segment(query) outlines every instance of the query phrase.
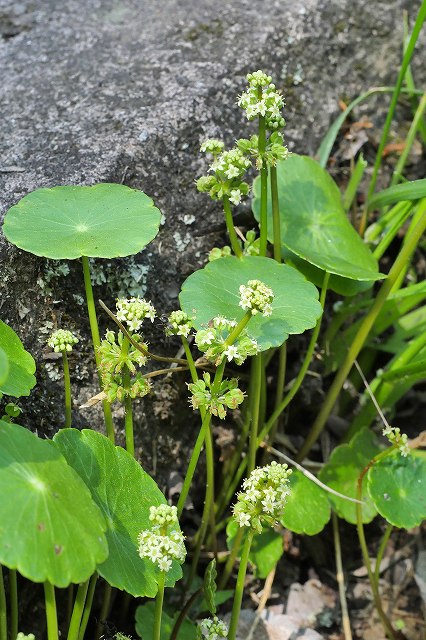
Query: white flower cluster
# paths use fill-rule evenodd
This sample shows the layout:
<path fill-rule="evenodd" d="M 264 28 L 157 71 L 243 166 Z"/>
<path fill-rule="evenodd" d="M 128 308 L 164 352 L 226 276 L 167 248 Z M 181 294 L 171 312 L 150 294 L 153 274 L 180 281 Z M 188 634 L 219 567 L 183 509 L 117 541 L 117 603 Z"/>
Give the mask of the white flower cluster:
<path fill-rule="evenodd" d="M 284 104 L 284 100 L 280 92 L 276 91 L 276 86 L 272 82 L 272 77 L 265 74 L 261 71 L 246 75 L 249 85 L 246 91 L 238 98 L 238 105 L 244 109 L 248 120 L 252 120 L 259 116 L 265 117 L 266 127 L 270 130 L 276 130 L 285 126 L 285 121 L 281 114 Z"/>
<path fill-rule="evenodd" d="M 270 316 L 272 312 L 272 304 L 274 297 L 272 289 L 262 282 L 258 280 L 250 280 L 246 285 L 242 285 L 239 287 L 240 297 L 239 305 L 245 310 L 251 310 L 253 315 L 260 313 L 266 316 Z"/>
<path fill-rule="evenodd" d="M 214 318 L 210 326 L 206 329 L 202 329 L 197 332 L 195 336 L 195 342 L 200 351 L 204 353 L 207 359 L 213 362 L 217 366 L 226 358 L 228 362 L 235 361 L 237 365 L 241 365 L 245 361 L 247 357 L 255 355 L 260 351 L 257 342 L 249 336 L 245 330 L 242 331 L 236 340 L 232 345 L 227 344 L 227 339 L 230 333 L 237 323 L 235 320 L 231 320 L 221 316 Z"/>
<path fill-rule="evenodd" d="M 389 427 L 384 428 L 382 432 L 383 436 L 387 437 L 390 442 L 398 448 L 402 456 L 406 457 L 410 453 L 410 449 L 408 443 L 408 437 L 406 433 L 401 433 L 400 428 L 388 426 Z"/>
<path fill-rule="evenodd" d="M 204 153 L 210 153 L 214 155 L 221 153 L 224 149 L 225 144 L 221 141 L 216 139 L 207 139 L 201 144 L 200 151 Z"/>
<path fill-rule="evenodd" d="M 251 165 L 250 161 L 239 148 L 235 148 L 230 150 L 222 152 L 212 163 L 209 170 L 213 173 L 221 175 L 228 180 L 231 180 L 235 178 L 241 178 Z"/>
<path fill-rule="evenodd" d="M 233 507 L 233 515 L 240 527 L 250 527 L 259 533 L 263 532 L 261 520 L 265 520 L 268 524 L 274 525 L 280 520 L 289 490 L 289 477 L 292 473 L 286 464 L 279 464 L 273 461 L 269 466 L 256 468 L 243 483 L 243 491 L 237 495 L 237 503 Z"/>
<path fill-rule="evenodd" d="M 209 193 L 213 200 L 222 200 L 225 196 L 235 205 L 239 204 L 242 197 L 248 194 L 249 190 L 249 185 L 241 179 L 247 170 L 252 165 L 250 159 L 246 157 L 240 149 L 235 148 L 213 156 L 215 157 L 208 170 L 215 175 L 202 176 L 197 181 L 197 187 L 199 191 Z"/>
<path fill-rule="evenodd" d="M 35 640 L 35 638 L 34 634 L 31 633 L 27 635 L 21 632 L 19 632 L 16 638 L 16 640 Z"/>
<path fill-rule="evenodd" d="M 204 619 L 198 622 L 198 637 L 202 639 L 209 640 L 218 640 L 218 638 L 227 638 L 228 634 L 228 628 L 225 622 L 221 621 L 217 616 L 213 616 L 213 618 Z"/>
<path fill-rule="evenodd" d="M 71 331 L 67 330 L 59 329 L 51 334 L 47 342 L 48 346 L 58 353 L 61 352 L 71 352 L 74 345 L 78 343 L 78 339 Z"/>
<path fill-rule="evenodd" d="M 194 410 L 203 407 L 210 413 L 222 419 L 226 418 L 227 408 L 235 409 L 244 401 L 244 394 L 238 387 L 238 380 L 235 378 L 223 380 L 220 385 L 217 391 L 213 393 L 211 378 L 209 373 L 205 372 L 202 379 L 198 379 L 195 383 L 188 384 L 188 388 L 191 394 L 190 402 Z"/>
<path fill-rule="evenodd" d="M 145 318 L 149 318 L 153 322 L 156 315 L 156 311 L 151 303 L 142 298 L 136 297 L 117 299 L 116 305 L 117 311 L 117 317 L 121 322 L 126 323 L 129 330 L 136 333 L 140 328 Z"/>
<path fill-rule="evenodd" d="M 168 318 L 168 326 L 166 329 L 166 335 L 170 336 L 173 335 L 181 335 L 187 338 L 193 326 L 193 319 L 180 309 L 171 313 Z"/>
<path fill-rule="evenodd" d="M 168 572 L 172 565 L 172 561 L 175 560 L 181 564 L 185 561 L 186 552 L 184 541 L 184 537 L 181 531 L 176 529 L 170 531 L 170 527 L 176 527 L 178 523 L 177 508 L 163 504 L 157 507 L 153 506 L 150 507 L 150 519 L 154 526 L 149 530 L 142 530 L 138 537 L 139 551 L 139 557 L 150 559 L 161 571 Z"/>

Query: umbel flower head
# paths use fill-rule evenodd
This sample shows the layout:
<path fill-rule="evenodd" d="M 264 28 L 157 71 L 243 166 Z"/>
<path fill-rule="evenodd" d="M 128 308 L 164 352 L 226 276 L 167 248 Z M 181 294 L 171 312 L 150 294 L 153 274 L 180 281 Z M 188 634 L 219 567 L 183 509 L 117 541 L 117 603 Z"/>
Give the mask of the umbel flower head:
<path fill-rule="evenodd" d="M 78 339 L 71 331 L 67 330 L 59 329 L 51 334 L 47 342 L 48 346 L 58 353 L 71 352 L 74 345 L 78 343 Z"/>
<path fill-rule="evenodd" d="M 213 616 L 213 618 L 207 618 L 202 620 L 198 622 L 197 629 L 197 635 L 200 640 L 218 640 L 218 638 L 227 638 L 228 634 L 228 628 L 225 622 L 221 621 L 217 616 Z"/>
<path fill-rule="evenodd" d="M 166 329 L 166 335 L 170 336 L 173 335 L 181 335 L 187 338 L 193 326 L 193 319 L 189 316 L 182 310 L 178 310 L 171 313 L 168 318 L 168 326 Z"/>
<path fill-rule="evenodd" d="M 178 519 L 176 507 L 163 504 L 156 507 L 151 505 L 149 518 L 153 525 L 151 529 L 141 531 L 138 537 L 139 550 L 139 556 L 151 560 L 161 571 L 168 572 L 172 565 L 173 560 L 177 560 L 181 565 L 185 560 L 186 552 L 184 541 L 184 536 L 178 527 Z"/>
<path fill-rule="evenodd" d="M 262 533 L 262 521 L 273 526 L 277 524 L 281 517 L 289 490 L 289 478 L 291 471 L 286 464 L 279 464 L 273 461 L 270 465 L 254 469 L 248 478 L 244 480 L 242 487 L 243 491 L 237 495 L 237 502 L 233 507 L 233 515 L 240 527 L 250 527 L 258 533 Z"/>
<path fill-rule="evenodd" d="M 266 127 L 270 130 L 275 131 L 285 126 L 285 121 L 281 113 L 284 106 L 284 100 L 280 92 L 276 90 L 276 86 L 272 82 L 272 77 L 259 70 L 253 73 L 247 75 L 248 86 L 246 90 L 238 99 L 238 105 L 246 111 L 246 116 L 248 120 L 252 120 L 259 116 L 264 116 Z"/>
<path fill-rule="evenodd" d="M 156 312 L 155 309 L 151 303 L 142 298 L 136 297 L 132 297 L 128 299 L 123 298 L 117 299 L 116 305 L 117 311 L 117 317 L 121 322 L 125 323 L 131 332 L 136 332 L 141 328 L 144 318 L 149 318 L 153 322 L 156 316 Z"/>
<path fill-rule="evenodd" d="M 205 372 L 203 378 L 194 383 L 188 384 L 188 388 L 192 394 L 190 401 L 194 410 L 203 407 L 213 415 L 217 416 L 222 419 L 226 418 L 227 408 L 235 409 L 244 399 L 244 394 L 238 387 L 238 380 L 234 378 L 222 381 L 217 393 L 213 393 L 211 379 L 209 373 Z"/>
<path fill-rule="evenodd" d="M 235 320 L 231 320 L 221 316 L 214 317 L 208 328 L 199 330 L 195 336 L 195 341 L 200 351 L 204 352 L 206 358 L 211 361 L 217 366 L 226 358 L 228 362 L 234 360 L 239 366 L 245 361 L 248 356 L 256 355 L 259 351 L 258 343 L 248 335 L 245 328 L 240 334 L 236 340 L 232 345 L 227 344 L 227 339 L 231 331 L 237 324 Z"/>
<path fill-rule="evenodd" d="M 405 457 L 410 453 L 410 449 L 408 445 L 408 437 L 406 433 L 401 433 L 400 428 L 396 427 L 387 426 L 382 432 L 383 436 L 387 437 L 391 444 L 392 444 L 398 448 L 402 456 Z"/>
<path fill-rule="evenodd" d="M 250 310 L 253 316 L 260 313 L 266 316 L 270 316 L 272 312 L 272 304 L 274 297 L 272 289 L 262 282 L 258 280 L 250 280 L 246 285 L 242 285 L 239 287 L 240 297 L 239 305 L 245 310 Z"/>
<path fill-rule="evenodd" d="M 239 204 L 243 196 L 247 195 L 249 191 L 249 185 L 241 179 L 251 165 L 250 159 L 238 148 L 233 149 L 219 153 L 212 152 L 214 156 L 214 159 L 208 170 L 214 175 L 208 175 L 200 177 L 197 181 L 197 189 L 201 192 L 208 192 L 211 198 L 215 200 L 221 200 L 226 197 L 235 205 Z"/>

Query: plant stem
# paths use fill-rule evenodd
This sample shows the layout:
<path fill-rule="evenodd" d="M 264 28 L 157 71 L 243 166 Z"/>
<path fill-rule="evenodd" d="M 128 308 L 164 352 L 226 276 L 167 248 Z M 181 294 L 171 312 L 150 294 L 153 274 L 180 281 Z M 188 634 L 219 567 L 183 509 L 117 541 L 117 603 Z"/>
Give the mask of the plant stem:
<path fill-rule="evenodd" d="M 223 590 L 227 583 L 231 574 L 236 560 L 243 536 L 244 530 L 241 526 L 237 532 L 234 540 L 232 548 L 228 557 L 219 582 L 218 586 L 218 590 Z"/>
<path fill-rule="evenodd" d="M 88 590 L 85 602 L 84 607 L 82 618 L 79 631 L 78 640 L 84 640 L 84 636 L 88 623 L 91 611 L 97 581 L 98 577 L 98 573 L 96 571 L 91 577 L 89 583 Z"/>
<path fill-rule="evenodd" d="M 266 256 L 267 246 L 268 223 L 267 214 L 267 201 L 268 179 L 268 168 L 264 156 L 266 148 L 266 125 L 264 116 L 259 116 L 258 143 L 258 147 L 259 157 L 262 161 L 262 165 L 260 170 L 261 190 L 260 215 L 260 233 L 259 256 Z M 262 91 L 259 87 L 259 100 L 262 96 Z"/>
<path fill-rule="evenodd" d="M 342 199 L 342 205 L 346 212 L 350 212 L 349 211 L 356 195 L 357 190 L 360 182 L 363 176 L 368 163 L 364 159 L 362 153 L 361 153 L 358 159 L 349 181 Z"/>
<path fill-rule="evenodd" d="M 261 392 L 262 366 L 262 355 L 259 354 L 253 357 L 253 367 L 252 371 L 253 377 L 253 389 L 254 393 L 252 409 L 252 418 L 251 422 L 249 443 L 248 460 L 248 474 L 255 468 L 257 448 L 258 447 L 257 440 L 259 424 L 259 416 Z"/>
<path fill-rule="evenodd" d="M 162 571 L 159 575 L 158 582 L 158 590 L 155 601 L 154 623 L 153 630 L 153 640 L 160 640 L 161 628 L 161 622 L 163 603 L 164 598 L 165 578 L 166 573 Z"/>
<path fill-rule="evenodd" d="M 297 457 L 299 463 L 308 453 L 322 431 L 334 407 L 341 389 L 377 318 L 401 271 L 405 268 L 426 228 L 426 215 L 416 225 L 409 239 L 400 251 L 387 277 L 378 293 L 372 306 L 362 322 L 354 339 L 348 350 L 346 357 L 335 377 L 319 413 L 303 446 Z M 421 201 L 426 207 L 426 198 Z"/>
<path fill-rule="evenodd" d="M 71 390 L 70 375 L 68 358 L 67 354 L 64 350 L 62 353 L 63 370 L 64 378 L 65 404 L 65 428 L 70 428 L 72 423 L 71 414 Z"/>
<path fill-rule="evenodd" d="M 89 585 L 89 579 L 85 582 L 80 584 L 78 588 L 76 597 L 70 622 L 68 633 L 67 640 L 78 640 L 78 639 L 83 612 Z"/>
<path fill-rule="evenodd" d="M 281 232 L 280 217 L 278 193 L 277 174 L 277 170 L 276 166 L 271 165 L 270 170 L 271 192 L 272 213 L 273 223 L 273 235 L 274 259 L 280 263 L 282 259 L 281 248 Z"/>
<path fill-rule="evenodd" d="M 392 96 L 391 102 L 383 129 L 382 134 L 377 152 L 369 187 L 365 206 L 360 224 L 360 234 L 363 235 L 367 221 L 368 203 L 375 190 L 378 174 L 382 159 L 383 151 L 386 144 L 393 117 L 406 72 L 414 52 L 415 46 L 426 17 L 426 0 L 423 0 L 418 13 L 410 39 L 405 50 L 401 66 Z"/>
<path fill-rule="evenodd" d="M 223 204 L 226 225 L 231 244 L 232 249 L 234 253 L 237 257 L 242 257 L 242 251 L 235 230 L 229 198 L 225 195 L 222 200 Z"/>
<path fill-rule="evenodd" d="M 100 360 L 98 350 L 100 346 L 100 337 L 97 319 L 92 286 L 91 281 L 89 260 L 87 256 L 82 256 L 82 262 L 84 279 L 86 296 L 87 307 L 94 351 L 95 359 L 98 372 L 99 381 L 101 389 L 103 388 L 102 382 L 99 370 Z M 108 437 L 114 444 L 115 440 L 114 428 L 110 404 L 103 400 L 103 408 L 106 431 Z"/>
<path fill-rule="evenodd" d="M 394 170 L 390 186 L 394 185 L 401 181 L 402 173 L 406 164 L 407 158 L 415 139 L 417 133 L 422 123 L 424 124 L 423 117 L 426 107 L 426 93 L 424 93 L 419 103 L 406 138 L 404 148 L 399 158 Z"/>
<path fill-rule="evenodd" d="M 10 610 L 11 614 L 10 619 L 10 635 L 12 639 L 16 639 L 18 632 L 18 615 L 19 611 L 18 604 L 17 574 L 16 570 L 10 569 L 9 572 L 9 582 L 10 604 Z"/>
<path fill-rule="evenodd" d="M 280 347 L 279 354 L 279 364 L 276 388 L 275 409 L 276 411 L 279 408 L 283 399 L 285 384 L 286 367 L 287 357 L 287 344 L 285 343 Z M 273 444 L 275 437 L 279 424 L 279 416 L 275 422 L 272 426 L 269 434 L 268 441 Z M 266 456 L 266 449 L 265 454 Z"/>
<path fill-rule="evenodd" d="M 340 605 L 341 606 L 342 622 L 343 629 L 345 640 L 352 640 L 352 635 L 346 598 L 344 576 L 340 540 L 338 520 L 336 514 L 332 511 L 332 521 L 335 552 L 336 568 L 336 576 L 338 584 Z"/>
<path fill-rule="evenodd" d="M 196 600 L 200 595 L 203 591 L 203 587 L 201 587 L 191 595 L 180 612 L 173 627 L 172 631 L 170 635 L 170 640 L 177 640 L 178 635 L 181 627 L 186 617 L 193 605 Z"/>
<path fill-rule="evenodd" d="M 98 623 L 95 634 L 95 640 L 99 640 L 103 633 L 103 629 L 106 625 L 106 622 L 109 614 L 111 603 L 112 590 L 112 586 L 106 581 L 105 585 L 103 597 L 103 601 Z"/>
<path fill-rule="evenodd" d="M 7 607 L 5 589 L 4 585 L 3 572 L 2 566 L 0 564 L 0 640 L 7 640 Z"/>
<path fill-rule="evenodd" d="M 380 573 L 380 567 L 386 547 L 390 537 L 393 530 L 393 524 L 387 523 L 385 531 L 380 544 L 376 558 L 376 561 L 374 573 L 374 579 L 377 589 L 378 589 Z"/>
<path fill-rule="evenodd" d="M 356 506 L 357 531 L 364 562 L 368 575 L 373 595 L 375 606 L 387 635 L 391 640 L 395 640 L 394 630 L 391 623 L 383 609 L 379 592 L 371 567 L 367 544 L 366 542 L 362 518 L 362 504 L 357 503 Z M 361 473 L 358 479 L 357 486 L 357 498 L 360 502 L 362 499 L 362 486 L 363 478 L 370 468 L 379 458 L 380 454 L 368 464 Z M 382 453 L 387 455 L 390 450 L 389 449 Z"/>
<path fill-rule="evenodd" d="M 122 376 L 123 382 L 123 387 L 125 391 L 124 405 L 125 417 L 125 429 L 126 449 L 134 458 L 134 451 L 135 453 L 134 445 L 133 418 L 132 399 L 129 394 L 130 391 L 131 373 L 128 367 L 124 364 Z M 130 343 L 129 339 L 124 334 L 121 349 L 121 357 L 125 358 L 129 352 Z"/>
<path fill-rule="evenodd" d="M 238 626 L 238 622 L 240 613 L 242 600 L 244 589 L 245 578 L 246 574 L 249 554 L 254 533 L 250 528 L 247 534 L 243 547 L 235 590 L 231 619 L 228 636 L 228 640 L 235 640 Z"/>
<path fill-rule="evenodd" d="M 45 604 L 47 625 L 47 640 L 58 640 L 58 627 L 57 614 L 55 594 L 55 590 L 53 585 L 46 581 L 44 584 Z"/>

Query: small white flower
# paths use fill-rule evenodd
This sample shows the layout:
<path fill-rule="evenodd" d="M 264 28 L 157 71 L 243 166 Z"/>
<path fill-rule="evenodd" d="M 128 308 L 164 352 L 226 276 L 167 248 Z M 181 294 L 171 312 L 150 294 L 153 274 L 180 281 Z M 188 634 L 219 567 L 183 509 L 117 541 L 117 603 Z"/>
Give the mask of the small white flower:
<path fill-rule="evenodd" d="M 230 191 L 229 199 L 234 205 L 238 205 L 241 201 L 242 193 L 239 189 L 234 189 Z"/>
<path fill-rule="evenodd" d="M 227 348 L 224 352 L 224 354 L 227 358 L 228 362 L 232 361 L 236 356 L 237 358 L 239 354 L 238 352 L 238 348 L 232 345 L 227 347 Z"/>

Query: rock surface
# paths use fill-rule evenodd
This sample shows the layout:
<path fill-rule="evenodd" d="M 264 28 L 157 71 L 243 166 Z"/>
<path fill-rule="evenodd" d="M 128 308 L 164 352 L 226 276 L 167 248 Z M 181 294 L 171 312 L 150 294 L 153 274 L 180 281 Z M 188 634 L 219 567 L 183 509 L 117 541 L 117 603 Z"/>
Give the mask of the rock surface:
<path fill-rule="evenodd" d="M 338 97 L 354 97 L 370 86 L 393 83 L 400 58 L 403 8 L 408 9 L 413 20 L 420 1 L 370 2 L 366 0 L 234 0 L 220 4 L 205 0 L 175 0 L 144 2 L 133 0 L 70 0 L 64 4 L 53 0 L 0 1 L 1 135 L 0 175 L 2 212 L 34 188 L 64 184 L 91 184 L 101 181 L 123 182 L 148 193 L 164 213 L 164 224 L 157 239 L 138 258 L 97 266 L 96 281 L 106 284 L 95 292 L 110 302 L 123 284 L 148 295 L 162 313 L 172 311 L 183 278 L 204 263 L 207 250 L 222 241 L 224 226 L 221 211 L 194 188 L 194 180 L 206 167 L 197 150 L 205 136 L 220 136 L 229 144 L 249 131 L 235 102 L 245 83 L 244 74 L 259 67 L 269 71 L 286 95 L 287 140 L 291 149 L 312 155 L 338 110 Z M 19 252 L 1 237 L 0 315 L 16 329 L 38 361 L 38 385 L 30 401 L 24 399 L 24 423 L 50 435 L 62 422 L 62 409 L 53 393 L 59 390 L 54 363 L 46 369 L 41 353 L 47 333 L 59 320 L 87 337 L 89 329 L 81 307 L 83 291 L 79 263 L 69 263 L 70 275 L 61 275 L 56 264 Z M 151 456 L 166 468 L 171 454 L 176 462 L 193 435 L 182 427 L 193 419 L 173 383 L 158 386 L 155 402 L 145 404 L 150 417 L 139 437 L 153 466 Z M 74 366 L 74 389 L 79 404 L 96 390 L 89 344 Z M 100 424 L 100 411 L 75 413 L 76 425 Z M 149 339 L 160 351 L 177 346 L 162 344 L 160 326 Z M 381 98 L 381 108 L 369 111 L 375 121 L 381 122 L 387 102 Z M 422 73 L 414 66 L 420 85 Z"/>

